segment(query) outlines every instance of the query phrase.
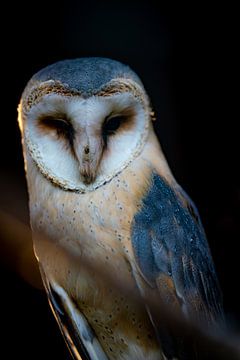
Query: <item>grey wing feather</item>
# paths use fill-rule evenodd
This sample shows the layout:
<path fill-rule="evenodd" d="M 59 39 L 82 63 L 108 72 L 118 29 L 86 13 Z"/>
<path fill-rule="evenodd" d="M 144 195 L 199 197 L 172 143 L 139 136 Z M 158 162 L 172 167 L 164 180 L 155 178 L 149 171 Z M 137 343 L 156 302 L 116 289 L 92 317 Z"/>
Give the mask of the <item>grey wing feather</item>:
<path fill-rule="evenodd" d="M 132 243 L 137 264 L 143 277 L 151 287 L 158 289 L 161 299 L 170 305 L 174 301 L 179 304 L 185 314 L 191 317 L 210 324 L 223 320 L 222 297 L 210 252 L 203 228 L 197 211 L 193 203 L 180 187 L 173 190 L 158 174 L 153 174 L 150 189 L 142 201 L 142 206 L 139 212 L 135 215 L 132 228 Z M 174 287 L 174 294 L 172 289 L 169 284 Z"/>

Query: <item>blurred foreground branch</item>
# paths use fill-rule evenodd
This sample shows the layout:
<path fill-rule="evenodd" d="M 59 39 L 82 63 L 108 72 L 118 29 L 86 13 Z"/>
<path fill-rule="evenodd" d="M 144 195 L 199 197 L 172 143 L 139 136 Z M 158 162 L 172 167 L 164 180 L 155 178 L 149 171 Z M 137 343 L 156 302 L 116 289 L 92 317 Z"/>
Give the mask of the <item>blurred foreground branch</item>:
<path fill-rule="evenodd" d="M 15 217 L 0 210 L 0 254 L 0 258 L 1 262 L 11 269 L 15 271 L 29 283 L 33 286 L 39 288 L 43 288 L 37 261 L 34 255 L 33 248 L 31 231 L 29 227 Z"/>
<path fill-rule="evenodd" d="M 190 319 L 187 319 L 179 314 L 172 311 L 159 299 L 157 302 L 150 298 L 143 300 L 162 324 L 167 327 L 174 336 L 179 337 L 184 337 L 184 341 L 190 345 L 195 341 L 199 354 L 199 359 L 240 360 L 240 338 L 225 329 L 215 327 L 207 330 L 204 324 L 200 324 Z M 12 216 L 0 211 L 1 258 L 8 265 L 18 271 L 23 278 L 35 286 L 41 287 L 41 281 L 37 263 L 35 259 L 32 247 L 31 232 L 30 228 Z M 99 277 L 101 281 L 106 281 L 112 287 L 129 297 L 135 302 L 143 302 L 138 291 L 131 288 L 122 281 L 116 282 L 115 276 L 100 264 L 90 262 L 84 258 L 80 261 L 87 268 L 93 271 Z"/>

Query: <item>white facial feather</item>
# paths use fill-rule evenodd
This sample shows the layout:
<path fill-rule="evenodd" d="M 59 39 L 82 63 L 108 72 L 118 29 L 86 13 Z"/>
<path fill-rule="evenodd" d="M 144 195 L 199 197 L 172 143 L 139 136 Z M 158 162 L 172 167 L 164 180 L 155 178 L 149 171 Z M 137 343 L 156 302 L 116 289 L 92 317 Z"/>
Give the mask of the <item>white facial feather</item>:
<path fill-rule="evenodd" d="M 88 99 L 84 99 L 78 96 L 72 97 L 66 97 L 56 94 L 52 94 L 44 96 L 39 103 L 31 108 L 29 113 L 25 122 L 24 140 L 30 153 L 41 172 L 56 184 L 64 188 L 82 192 L 91 191 L 110 180 L 127 166 L 141 151 L 145 143 L 148 132 L 149 119 L 149 115 L 142 103 L 131 94 L 127 92 L 104 97 L 94 96 Z M 66 114 L 75 128 L 99 127 L 99 122 L 103 123 L 105 118 L 111 114 L 114 116 L 129 108 L 133 109 L 135 113 L 134 125 L 121 132 L 116 131 L 116 134 L 109 137 L 107 147 L 104 151 L 95 181 L 88 185 L 84 184 L 80 176 L 79 163 L 64 141 L 51 132 L 42 133 L 37 125 L 38 117 L 54 114 L 57 112 Z"/>

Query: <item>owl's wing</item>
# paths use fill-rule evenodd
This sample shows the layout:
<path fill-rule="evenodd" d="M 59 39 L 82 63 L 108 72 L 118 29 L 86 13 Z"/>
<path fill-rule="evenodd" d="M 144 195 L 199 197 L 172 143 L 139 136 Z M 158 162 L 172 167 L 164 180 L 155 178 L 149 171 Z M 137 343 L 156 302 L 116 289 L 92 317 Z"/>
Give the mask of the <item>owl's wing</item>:
<path fill-rule="evenodd" d="M 152 288 L 156 288 L 161 299 L 165 304 L 181 310 L 186 316 L 206 322 L 210 324 L 223 318 L 221 295 L 212 259 L 203 228 L 197 211 L 191 200 L 180 187 L 173 189 L 157 174 L 153 174 L 150 188 L 142 202 L 141 208 L 134 218 L 131 235 L 134 253 L 138 269 L 145 283 Z"/>
<path fill-rule="evenodd" d="M 55 317 L 71 354 L 74 360 L 108 360 L 108 359 L 99 342 L 94 333 L 83 314 L 79 310 L 63 288 L 57 284 L 50 283 L 44 273 L 43 269 L 40 267 L 41 274 L 45 288 L 47 292 L 49 303 Z"/>

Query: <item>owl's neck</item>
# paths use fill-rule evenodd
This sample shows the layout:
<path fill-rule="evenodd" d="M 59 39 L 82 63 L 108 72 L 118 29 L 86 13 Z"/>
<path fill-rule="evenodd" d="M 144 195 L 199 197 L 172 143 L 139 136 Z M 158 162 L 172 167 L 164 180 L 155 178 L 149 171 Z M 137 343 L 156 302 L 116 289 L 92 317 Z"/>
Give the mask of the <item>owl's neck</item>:
<path fill-rule="evenodd" d="M 170 184 L 172 184 L 176 182 L 171 171 L 169 167 L 166 159 L 162 151 L 161 147 L 157 138 L 154 132 L 152 125 L 151 124 L 149 131 L 148 137 L 145 145 L 142 152 L 137 160 L 137 161 L 141 161 L 143 160 L 150 164 L 154 170 L 156 172 L 162 177 Z"/>

